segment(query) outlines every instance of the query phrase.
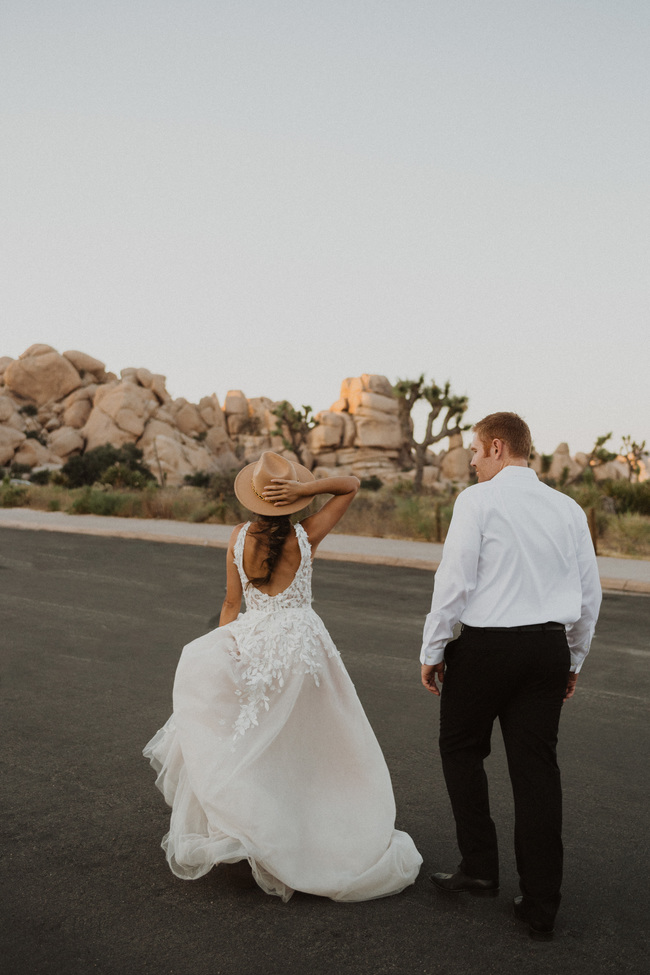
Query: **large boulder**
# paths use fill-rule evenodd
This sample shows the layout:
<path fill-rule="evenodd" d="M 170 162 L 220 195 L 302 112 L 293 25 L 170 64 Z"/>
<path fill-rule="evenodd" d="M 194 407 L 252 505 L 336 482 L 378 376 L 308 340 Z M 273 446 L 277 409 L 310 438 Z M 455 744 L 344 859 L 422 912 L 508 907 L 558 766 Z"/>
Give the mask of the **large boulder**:
<path fill-rule="evenodd" d="M 317 413 L 315 418 L 318 422 L 317 426 L 309 432 L 309 447 L 312 453 L 317 454 L 323 451 L 327 451 L 341 447 L 345 428 L 342 414 L 331 411 L 322 411 Z"/>
<path fill-rule="evenodd" d="M 340 399 L 349 403 L 360 392 L 364 391 L 378 394 L 385 397 L 393 397 L 393 389 L 391 383 L 385 376 L 376 374 L 363 374 L 362 376 L 345 379 L 341 384 Z"/>
<path fill-rule="evenodd" d="M 398 402 L 396 398 L 361 389 L 359 390 L 350 390 L 348 398 L 348 412 L 353 415 L 357 414 L 371 416 L 386 414 L 390 416 L 396 416 L 398 412 Z"/>
<path fill-rule="evenodd" d="M 571 458 L 567 442 L 560 443 L 554 452 L 547 476 L 551 479 L 558 481 L 563 481 L 570 480 L 578 476 L 582 472 L 583 468 Z"/>
<path fill-rule="evenodd" d="M 356 434 L 354 444 L 360 447 L 379 447 L 385 449 L 399 449 L 402 442 L 401 429 L 397 417 L 392 418 L 387 414 L 383 414 L 387 419 L 381 419 L 375 416 L 365 416 L 356 414 L 355 419 Z"/>
<path fill-rule="evenodd" d="M 2 356 L 0 359 L 0 380 L 1 380 L 7 367 L 15 360 L 11 357 L 7 356 Z"/>
<path fill-rule="evenodd" d="M 182 484 L 186 475 L 190 475 L 199 470 L 212 470 L 215 466 L 214 461 L 203 447 L 186 437 L 179 439 L 161 434 L 157 434 L 145 443 L 141 443 L 144 459 L 154 474 L 159 478 L 162 472 L 164 482 L 170 486 L 178 486 Z"/>
<path fill-rule="evenodd" d="M 24 433 L 12 427 L 3 424 L 0 428 L 0 465 L 7 465 L 12 462 L 16 449 L 19 448 L 26 438 Z"/>
<path fill-rule="evenodd" d="M 59 462 L 59 458 L 37 440 L 33 438 L 28 438 L 23 441 L 14 455 L 13 462 L 19 464 L 27 466 L 31 468 L 35 467 Z"/>
<path fill-rule="evenodd" d="M 347 467 L 356 463 L 367 464 L 380 464 L 386 461 L 393 467 L 399 455 L 398 450 L 386 450 L 379 448 L 367 447 L 363 448 L 354 447 L 340 449 L 336 451 L 336 465 L 342 467 Z"/>
<path fill-rule="evenodd" d="M 49 438 L 48 444 L 50 451 L 58 457 L 67 459 L 69 457 L 84 451 L 85 442 L 83 437 L 78 430 L 71 427 L 64 426 L 52 432 Z"/>
<path fill-rule="evenodd" d="M 90 374 L 95 380 L 100 381 L 105 377 L 105 364 L 99 360 L 85 353 L 74 350 L 70 350 L 63 353 L 63 356 L 70 361 L 75 368 L 82 376 L 86 373 Z"/>
<path fill-rule="evenodd" d="M 4 374 L 5 386 L 16 396 L 33 402 L 39 406 L 54 400 L 59 400 L 83 384 L 79 373 L 69 360 L 48 346 L 37 345 L 29 348 L 19 359 L 12 362 L 6 367 Z"/>
<path fill-rule="evenodd" d="M 230 436 L 236 436 L 243 432 L 250 432 L 249 406 L 246 398 L 241 390 L 230 390 L 226 395 L 224 403 L 224 412 L 226 416 L 227 429 Z"/>
<path fill-rule="evenodd" d="M 22 354 L 19 358 L 23 358 L 36 356 L 57 351 L 52 346 L 42 343 L 35 343 L 26 350 Z"/>
<path fill-rule="evenodd" d="M 7 396 L 0 396 L 0 423 L 5 423 L 11 418 L 16 411 L 16 406 L 13 400 Z"/>
<path fill-rule="evenodd" d="M 63 415 L 63 422 L 65 426 L 77 429 L 83 428 L 88 421 L 92 408 L 92 401 L 89 399 L 78 399 L 67 407 Z"/>
<path fill-rule="evenodd" d="M 261 457 L 263 453 L 271 448 L 271 438 L 267 435 L 263 434 L 261 435 L 241 435 L 238 439 L 238 451 L 241 452 L 243 464 L 247 464 L 255 462 Z"/>
<path fill-rule="evenodd" d="M 195 437 L 206 433 L 208 428 L 201 416 L 198 409 L 194 404 L 184 401 L 180 407 L 174 414 L 175 423 L 179 430 L 184 434 L 191 437 Z"/>
<path fill-rule="evenodd" d="M 594 478 L 598 483 L 606 480 L 628 480 L 628 472 L 627 463 L 616 460 L 603 463 L 592 467 Z"/>
<path fill-rule="evenodd" d="M 219 425 L 215 425 L 208 430 L 204 443 L 215 455 L 219 455 L 226 448 L 232 451 L 233 445 L 229 437 L 226 428 Z"/>
<path fill-rule="evenodd" d="M 198 404 L 198 411 L 201 418 L 208 428 L 215 426 L 219 426 L 225 430 L 225 417 L 215 393 L 210 396 L 205 396 L 201 398 Z"/>
<path fill-rule="evenodd" d="M 95 395 L 93 409 L 82 432 L 86 440 L 86 449 L 89 450 L 107 443 L 119 447 L 128 442 L 135 442 L 143 434 L 146 422 L 160 406 L 154 393 L 125 378 L 119 383 L 100 386 Z"/>
<path fill-rule="evenodd" d="M 471 450 L 463 447 L 462 438 L 462 434 L 456 434 L 449 437 L 449 449 L 442 459 L 439 471 L 440 477 L 445 480 L 454 481 L 465 481 L 469 480 L 471 474 L 470 461 L 472 457 Z"/>
<path fill-rule="evenodd" d="M 161 374 L 154 374 L 149 370 L 145 368 L 140 368 L 128 371 L 131 379 L 135 378 L 139 384 L 145 388 L 150 389 L 162 404 L 171 402 L 171 398 L 166 389 L 166 377 Z"/>

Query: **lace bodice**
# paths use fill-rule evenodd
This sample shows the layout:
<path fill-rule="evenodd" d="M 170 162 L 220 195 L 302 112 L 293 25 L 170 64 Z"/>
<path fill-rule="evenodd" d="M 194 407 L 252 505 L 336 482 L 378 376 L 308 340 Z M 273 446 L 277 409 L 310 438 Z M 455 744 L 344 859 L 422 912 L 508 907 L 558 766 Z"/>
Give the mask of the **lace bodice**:
<path fill-rule="evenodd" d="M 276 612 L 280 610 L 310 607 L 312 599 L 311 586 L 312 573 L 311 546 L 305 529 L 299 524 L 294 525 L 294 529 L 301 553 L 300 564 L 290 585 L 281 592 L 275 595 L 264 593 L 250 584 L 243 567 L 243 554 L 246 535 L 251 522 L 247 522 L 240 531 L 234 546 L 234 562 L 238 569 L 246 602 L 246 606 L 249 611 Z"/>
<path fill-rule="evenodd" d="M 243 567 L 243 552 L 249 521 L 241 529 L 235 543 L 233 557 L 239 573 L 246 601 L 247 611 L 226 627 L 235 640 L 235 646 L 229 651 L 234 661 L 234 676 L 237 686 L 235 693 L 240 701 L 240 712 L 233 726 L 235 743 L 250 727 L 258 725 L 263 711 L 268 711 L 273 697 L 281 692 L 291 677 L 311 676 L 318 687 L 323 667 L 323 656 L 336 658 L 341 666 L 340 656 L 322 621 L 312 608 L 311 580 L 312 576 L 311 546 L 305 529 L 298 523 L 294 527 L 301 554 L 300 564 L 290 585 L 275 596 L 264 593 L 250 584 Z"/>

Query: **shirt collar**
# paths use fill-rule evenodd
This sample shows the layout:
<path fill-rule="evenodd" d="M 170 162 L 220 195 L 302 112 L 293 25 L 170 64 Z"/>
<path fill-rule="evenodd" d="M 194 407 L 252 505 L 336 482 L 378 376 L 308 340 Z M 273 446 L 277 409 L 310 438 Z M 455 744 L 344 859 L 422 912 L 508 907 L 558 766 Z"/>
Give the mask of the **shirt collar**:
<path fill-rule="evenodd" d="M 507 465 L 490 480 L 495 480 L 496 478 L 511 477 L 511 476 L 518 477 L 528 477 L 537 479 L 537 475 L 535 471 L 530 468 L 512 465 Z"/>

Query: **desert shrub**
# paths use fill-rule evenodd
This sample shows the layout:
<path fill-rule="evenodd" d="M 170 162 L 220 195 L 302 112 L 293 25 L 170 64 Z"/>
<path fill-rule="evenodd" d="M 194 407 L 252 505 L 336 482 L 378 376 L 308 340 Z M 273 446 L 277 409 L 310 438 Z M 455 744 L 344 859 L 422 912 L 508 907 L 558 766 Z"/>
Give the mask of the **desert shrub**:
<path fill-rule="evenodd" d="M 205 493 L 208 499 L 219 504 L 219 512 L 216 516 L 226 523 L 234 519 L 234 524 L 246 518 L 246 510 L 236 497 L 234 490 L 234 482 L 237 470 L 227 472 L 214 472 L 210 474 L 209 483 L 205 489 Z"/>
<path fill-rule="evenodd" d="M 70 458 L 60 471 L 68 487 L 79 487 L 90 486 L 101 481 L 103 476 L 109 469 L 118 465 L 131 472 L 142 475 L 138 484 L 129 484 L 129 486 L 140 487 L 155 480 L 151 470 L 142 462 L 143 455 L 142 450 L 129 442 L 120 448 L 107 444 Z"/>
<path fill-rule="evenodd" d="M 635 483 L 622 480 L 620 481 L 607 481 L 602 484 L 602 490 L 605 495 L 613 500 L 616 512 L 620 514 L 631 513 L 648 516 L 650 515 L 650 481 Z"/>
<path fill-rule="evenodd" d="M 100 482 L 115 488 L 133 488 L 141 490 L 151 483 L 151 478 L 146 476 L 142 471 L 131 469 L 123 463 L 116 463 L 107 468 L 101 476 Z"/>
<path fill-rule="evenodd" d="M 33 439 L 40 443 L 41 445 L 46 446 L 47 442 L 45 437 L 37 431 L 33 430 L 28 430 L 25 434 L 26 439 Z"/>
<path fill-rule="evenodd" d="M 401 530 L 400 534 L 405 537 L 441 542 L 445 538 L 453 510 L 453 502 L 449 500 L 444 501 L 430 496 L 420 496 L 414 495 L 410 497 L 404 497 L 399 500 L 396 512 L 398 524 Z"/>
<path fill-rule="evenodd" d="M 78 514 L 90 514 L 104 516 L 114 516 L 120 514 L 129 496 L 86 487 L 82 492 L 73 502 L 70 508 L 71 513 Z"/>
<path fill-rule="evenodd" d="M 219 501 L 205 504 L 196 509 L 190 514 L 189 521 L 193 523 L 204 523 L 214 519 L 222 523 L 227 511 Z"/>
<path fill-rule="evenodd" d="M 24 486 L 11 483 L 9 475 L 6 474 L 0 486 L 0 507 L 6 508 L 19 507 L 28 503 L 28 489 Z"/>
<path fill-rule="evenodd" d="M 650 520 L 639 513 L 628 512 L 619 516 L 610 516 L 602 536 L 603 540 L 603 549 L 609 554 L 620 554 L 642 558 L 650 558 Z"/>
<path fill-rule="evenodd" d="M 45 485 L 49 484 L 51 476 L 51 470 L 44 468 L 37 471 L 33 471 L 30 476 L 29 479 L 31 483 L 39 485 Z"/>
<path fill-rule="evenodd" d="M 381 489 L 383 485 L 381 479 L 376 475 L 371 475 L 370 477 L 362 478 L 360 482 L 360 487 L 363 489 L 373 491 L 377 491 Z"/>
<path fill-rule="evenodd" d="M 18 412 L 24 416 L 33 417 L 37 416 L 38 412 L 37 405 L 29 403 L 31 404 L 26 404 L 19 408 Z"/>
<path fill-rule="evenodd" d="M 206 471 L 199 470 L 189 474 L 185 475 L 184 480 L 185 484 L 200 488 L 207 488 L 210 484 L 210 474 Z"/>
<path fill-rule="evenodd" d="M 599 509 L 602 504 L 603 494 L 592 480 L 582 480 L 562 488 L 562 492 L 573 498 L 584 510 L 588 509 L 592 507 Z"/>
<path fill-rule="evenodd" d="M 17 463 L 12 463 L 10 467 L 10 474 L 12 478 L 22 478 L 26 475 L 31 474 L 31 467 L 28 465 Z"/>

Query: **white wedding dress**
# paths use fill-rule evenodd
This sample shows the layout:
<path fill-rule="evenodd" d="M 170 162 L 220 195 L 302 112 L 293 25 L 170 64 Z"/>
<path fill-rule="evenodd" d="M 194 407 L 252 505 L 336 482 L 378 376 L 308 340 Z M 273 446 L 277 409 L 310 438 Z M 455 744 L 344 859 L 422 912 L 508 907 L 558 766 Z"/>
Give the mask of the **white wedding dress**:
<path fill-rule="evenodd" d="M 162 842 L 172 872 L 185 880 L 204 876 L 214 865 L 247 859 L 262 890 L 286 900 L 297 890 L 342 901 L 357 901 L 396 894 L 416 880 L 422 860 L 409 835 L 394 828 L 395 806 L 391 782 L 384 757 L 339 654 L 321 619 L 311 608 L 311 547 L 304 528 L 295 526 L 302 562 L 290 586 L 273 597 L 249 585 L 243 567 L 243 551 L 248 522 L 235 540 L 234 557 L 246 596 L 247 611 L 233 622 L 210 632 L 184 647 L 175 676 L 172 716 L 143 750 L 158 775 L 156 784 L 172 809 L 169 831 Z"/>

